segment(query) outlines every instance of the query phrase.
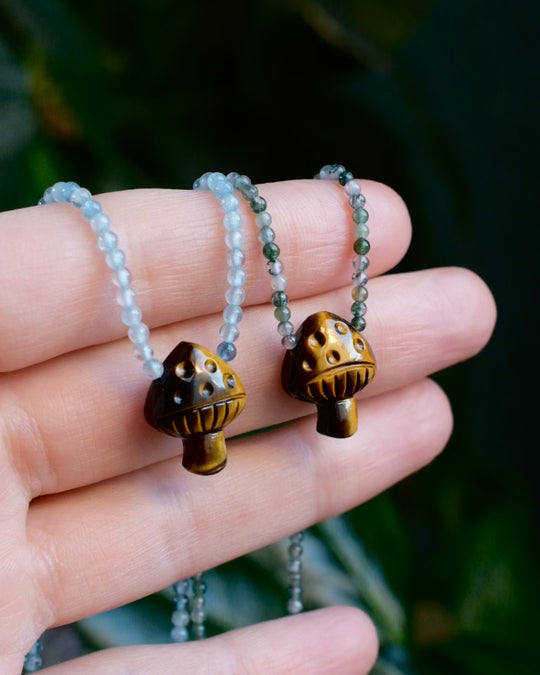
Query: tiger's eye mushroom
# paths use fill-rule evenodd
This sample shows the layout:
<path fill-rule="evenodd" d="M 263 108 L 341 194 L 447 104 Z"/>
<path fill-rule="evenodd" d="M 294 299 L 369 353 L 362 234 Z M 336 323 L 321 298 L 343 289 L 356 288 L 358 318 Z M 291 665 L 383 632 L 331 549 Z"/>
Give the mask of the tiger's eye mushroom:
<path fill-rule="evenodd" d="M 222 429 L 242 412 L 247 398 L 242 383 L 229 365 L 208 349 L 194 343 L 180 342 L 164 361 L 164 374 L 151 383 L 146 399 L 144 411 L 145 418 L 151 426 L 169 435 L 182 438 L 184 451 L 182 464 L 185 468 L 194 473 L 206 475 L 216 473 L 223 469 L 226 463 L 226 446 Z"/>
<path fill-rule="evenodd" d="M 296 334 L 297 345 L 286 353 L 282 368 L 281 379 L 284 390 L 294 398 L 317 404 L 317 431 L 322 434 L 337 438 L 343 438 L 353 435 L 357 428 L 357 414 L 354 394 L 365 387 L 374 377 L 376 369 L 374 357 L 368 344 L 361 334 L 342 318 L 329 312 L 319 312 L 308 317 L 300 327 Z"/>

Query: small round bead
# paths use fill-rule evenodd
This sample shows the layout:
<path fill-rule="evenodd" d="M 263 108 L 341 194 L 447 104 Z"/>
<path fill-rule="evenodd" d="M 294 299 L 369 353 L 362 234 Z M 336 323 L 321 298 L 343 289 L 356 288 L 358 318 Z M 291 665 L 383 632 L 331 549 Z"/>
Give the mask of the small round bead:
<path fill-rule="evenodd" d="M 171 622 L 172 622 L 174 626 L 185 626 L 189 625 L 190 620 L 190 616 L 188 611 L 182 610 L 175 610 L 172 614 L 171 618 Z"/>
<path fill-rule="evenodd" d="M 359 272 L 364 271 L 368 268 L 369 264 L 369 260 L 366 256 L 360 255 L 356 255 L 353 259 L 353 267 L 355 272 Z"/>
<path fill-rule="evenodd" d="M 230 183 L 234 186 L 235 180 L 241 175 L 237 172 L 229 172 L 226 176 Z"/>
<path fill-rule="evenodd" d="M 245 261 L 245 255 L 241 248 L 233 248 L 228 251 L 227 256 L 227 265 L 230 267 L 238 267 L 242 266 Z"/>
<path fill-rule="evenodd" d="M 239 230 L 235 230 L 226 233 L 225 240 L 226 246 L 231 249 L 242 248 L 244 243 L 244 237 L 243 233 Z"/>
<path fill-rule="evenodd" d="M 54 202 L 54 200 L 51 186 L 44 191 L 43 198 L 44 203 L 48 204 Z"/>
<path fill-rule="evenodd" d="M 258 237 L 259 241 L 263 244 L 273 243 L 275 238 L 275 234 L 274 230 L 270 227 L 264 227 L 259 230 Z"/>
<path fill-rule="evenodd" d="M 285 291 L 287 286 L 287 281 L 285 277 L 281 274 L 276 276 L 272 276 L 271 285 L 274 291 Z"/>
<path fill-rule="evenodd" d="M 292 323 L 289 321 L 283 321 L 285 322 L 280 322 L 278 325 L 278 332 L 281 336 L 285 336 L 290 335 L 294 332 L 294 328 Z"/>
<path fill-rule="evenodd" d="M 339 164 L 333 164 L 331 165 L 330 174 L 333 180 L 334 179 L 338 179 L 342 172 L 346 171 L 345 170 L 344 166 Z"/>
<path fill-rule="evenodd" d="M 290 319 L 291 313 L 290 309 L 286 306 L 282 306 L 276 308 L 274 312 L 274 316 L 278 322 L 286 322 Z"/>
<path fill-rule="evenodd" d="M 367 239 L 361 238 L 355 240 L 353 247 L 355 252 L 360 255 L 366 255 L 370 249 L 370 245 Z"/>
<path fill-rule="evenodd" d="M 353 281 L 354 287 L 360 286 L 364 286 L 367 282 L 368 278 L 364 271 L 356 274 L 353 277 Z"/>
<path fill-rule="evenodd" d="M 151 361 L 153 358 L 153 351 L 151 347 L 148 343 L 139 345 L 135 344 L 133 347 L 133 353 L 136 359 L 143 361 Z"/>
<path fill-rule="evenodd" d="M 249 177 L 245 175 L 238 175 L 234 181 L 234 187 L 239 190 L 246 186 L 251 185 L 251 181 Z"/>
<path fill-rule="evenodd" d="M 288 560 L 287 565 L 287 571 L 292 574 L 297 574 L 301 572 L 302 570 L 302 562 L 299 558 L 296 558 Z"/>
<path fill-rule="evenodd" d="M 102 208 L 101 204 L 93 199 L 88 199 L 81 207 L 81 212 L 84 217 L 88 219 L 92 218 L 97 214 L 102 212 Z"/>
<path fill-rule="evenodd" d="M 228 288 L 225 294 L 225 298 L 228 303 L 234 305 L 240 305 L 244 303 L 245 297 L 245 292 L 244 288 L 235 286 Z"/>
<path fill-rule="evenodd" d="M 288 296 L 282 291 L 278 291 L 272 294 L 271 299 L 272 304 L 276 307 L 281 307 L 287 305 L 289 300 Z"/>
<path fill-rule="evenodd" d="M 363 302 L 367 299 L 368 295 L 368 289 L 364 286 L 354 286 L 351 293 L 353 300 Z"/>
<path fill-rule="evenodd" d="M 341 186 L 344 186 L 351 181 L 353 181 L 354 177 L 352 173 L 350 171 L 344 170 L 344 171 L 340 173 L 338 177 L 338 181 Z"/>
<path fill-rule="evenodd" d="M 237 305 L 228 304 L 223 312 L 223 318 L 226 323 L 238 323 L 242 320 L 243 316 L 243 312 L 241 306 Z"/>
<path fill-rule="evenodd" d="M 358 208 L 353 211 L 352 218 L 355 223 L 365 223 L 369 220 L 369 215 L 367 211 L 363 208 Z"/>
<path fill-rule="evenodd" d="M 255 218 L 255 222 L 258 228 L 269 227 L 272 222 L 272 218 L 270 214 L 266 211 L 261 212 L 256 214 Z"/>
<path fill-rule="evenodd" d="M 200 178 L 195 181 L 193 185 L 193 189 L 197 190 L 198 189 L 208 189 L 208 179 L 212 174 L 212 172 L 205 172 Z"/>
<path fill-rule="evenodd" d="M 359 223 L 354 225 L 353 232 L 355 238 L 362 238 L 366 239 L 369 235 L 370 231 L 367 225 L 363 223 Z"/>
<path fill-rule="evenodd" d="M 239 336 L 239 330 L 235 324 L 230 323 L 226 323 L 221 326 L 219 333 L 220 338 L 225 342 L 229 342 L 231 343 L 237 340 Z"/>
<path fill-rule="evenodd" d="M 114 270 L 124 268 L 125 264 L 125 255 L 123 251 L 119 249 L 115 249 L 108 252 L 105 257 L 105 260 L 108 267 Z"/>
<path fill-rule="evenodd" d="M 250 201 L 258 197 L 259 194 L 258 189 L 255 185 L 250 184 L 240 187 L 239 190 L 242 195 L 246 200 Z"/>
<path fill-rule="evenodd" d="M 231 184 L 223 174 L 219 172 L 214 172 L 208 177 L 207 182 L 207 187 L 214 192 L 214 193 L 218 198 L 222 198 L 233 193 L 234 188 Z"/>
<path fill-rule="evenodd" d="M 45 199 L 44 198 L 40 198 L 38 201 L 38 205 L 45 205 L 47 203 Z"/>
<path fill-rule="evenodd" d="M 130 287 L 125 288 L 120 288 L 116 295 L 116 300 L 118 304 L 122 307 L 127 307 L 134 306 L 136 301 L 136 292 Z"/>
<path fill-rule="evenodd" d="M 76 189 L 80 189 L 80 187 L 76 182 L 72 181 L 67 181 L 64 185 L 63 191 L 65 199 L 65 201 L 70 201 L 71 196 L 72 192 Z"/>
<path fill-rule="evenodd" d="M 141 309 L 137 305 L 133 305 L 124 308 L 121 313 L 121 320 L 125 325 L 130 326 L 140 323 L 142 319 L 142 313 Z"/>
<path fill-rule="evenodd" d="M 222 211 L 226 213 L 228 212 L 237 210 L 239 206 L 239 201 L 237 197 L 233 194 L 229 194 L 224 197 L 220 200 L 221 204 Z"/>
<path fill-rule="evenodd" d="M 223 224 L 226 230 L 230 231 L 238 229 L 242 224 L 242 218 L 239 212 L 235 211 L 231 211 L 226 213 L 223 219 Z"/>
<path fill-rule="evenodd" d="M 143 323 L 139 323 L 131 326 L 128 331 L 128 336 L 131 341 L 136 344 L 140 344 L 146 342 L 149 336 L 149 330 L 147 325 Z"/>
<path fill-rule="evenodd" d="M 344 190 L 347 196 L 351 197 L 354 195 L 359 195 L 360 193 L 360 186 L 357 181 L 353 180 L 349 180 L 344 187 Z"/>
<path fill-rule="evenodd" d="M 288 553 L 292 556 L 297 557 L 301 556 L 303 552 L 303 548 L 301 544 L 295 543 L 289 545 L 288 549 Z"/>
<path fill-rule="evenodd" d="M 303 609 L 303 605 L 301 601 L 297 599 L 290 599 L 287 604 L 287 609 L 289 614 L 296 614 L 301 613 Z"/>
<path fill-rule="evenodd" d="M 65 194 L 64 190 L 65 184 L 64 182 L 58 182 L 53 185 L 51 189 L 51 193 L 52 199 L 56 202 L 61 202 L 65 201 Z"/>
<path fill-rule="evenodd" d="M 274 242 L 270 242 L 265 244 L 262 251 L 264 256 L 271 262 L 275 262 L 279 256 L 280 250 L 278 246 Z"/>
<path fill-rule="evenodd" d="M 234 344 L 230 342 L 223 342 L 218 345 L 216 352 L 219 357 L 224 361 L 228 362 L 235 358 L 237 352 L 236 348 Z"/>
<path fill-rule="evenodd" d="M 258 196 L 250 200 L 250 206 L 253 212 L 257 214 L 265 211 L 267 207 L 267 203 L 265 199 L 259 196 Z"/>
<path fill-rule="evenodd" d="M 170 633 L 171 640 L 175 642 L 180 643 L 185 642 L 189 640 L 189 633 L 187 627 L 178 626 L 174 626 Z"/>
<path fill-rule="evenodd" d="M 243 286 L 245 283 L 247 278 L 247 274 L 245 270 L 241 267 L 231 267 L 227 274 L 227 279 L 230 285 L 236 287 Z"/>
<path fill-rule="evenodd" d="M 351 306 L 351 311 L 354 316 L 362 316 L 366 313 L 367 309 L 367 307 L 365 303 L 360 301 L 355 301 Z"/>
<path fill-rule="evenodd" d="M 204 610 L 200 608 L 196 608 L 191 611 L 191 618 L 192 622 L 199 624 L 200 624 L 204 621 L 206 614 Z"/>
<path fill-rule="evenodd" d="M 289 350 L 294 348 L 295 346 L 296 348 L 297 342 L 296 337 L 293 335 L 287 335 L 282 338 L 281 343 L 285 348 Z"/>
<path fill-rule="evenodd" d="M 91 193 L 85 188 L 80 188 L 72 191 L 70 198 L 70 202 L 74 205 L 79 208 L 87 201 L 92 198 Z"/>
<path fill-rule="evenodd" d="M 277 260 L 273 262 L 269 261 L 267 263 L 267 269 L 269 274 L 273 276 L 276 276 L 282 273 L 283 267 L 282 263 L 278 260 Z"/>
<path fill-rule="evenodd" d="M 144 374 L 147 377 L 152 380 L 160 378 L 163 374 L 164 368 L 162 363 L 156 359 L 152 359 L 144 361 L 142 369 Z"/>
<path fill-rule="evenodd" d="M 332 179 L 332 165 L 324 165 L 321 169 L 318 174 L 319 178 L 323 180 L 327 180 Z"/>
<path fill-rule="evenodd" d="M 365 199 L 364 195 L 360 194 L 355 194 L 350 196 L 349 202 L 350 206 L 354 209 L 357 209 L 364 206 L 366 200 Z"/>
<path fill-rule="evenodd" d="M 110 220 L 108 216 L 103 213 L 99 213 L 90 219 L 90 226 L 93 231 L 98 235 L 102 234 L 110 229 Z"/>
<path fill-rule="evenodd" d="M 351 324 L 357 331 L 361 331 L 365 329 L 366 325 L 366 320 L 362 317 L 356 317 L 356 316 L 352 318 Z"/>
<path fill-rule="evenodd" d="M 115 233 L 111 231 L 104 231 L 98 238 L 98 248 L 102 251 L 110 251 L 116 249 L 118 241 L 118 239 Z"/>
<path fill-rule="evenodd" d="M 113 284 L 117 286 L 122 289 L 130 287 L 131 279 L 131 275 L 130 270 L 124 267 L 114 270 L 113 280 Z"/>

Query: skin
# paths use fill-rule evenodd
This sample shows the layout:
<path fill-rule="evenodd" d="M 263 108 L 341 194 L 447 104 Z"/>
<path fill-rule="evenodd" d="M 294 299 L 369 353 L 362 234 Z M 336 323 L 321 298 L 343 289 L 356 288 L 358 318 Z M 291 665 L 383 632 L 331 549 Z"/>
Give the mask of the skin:
<path fill-rule="evenodd" d="M 443 392 L 427 376 L 476 354 L 489 339 L 495 320 L 494 300 L 482 280 L 467 270 L 446 267 L 399 275 L 385 274 L 406 254 L 411 232 L 409 215 L 400 197 L 382 184 L 362 182 L 370 215 L 371 264 L 366 335 L 377 358 L 378 376 L 358 397 L 359 433 L 349 439 L 332 439 L 316 434 L 313 406 L 290 399 L 278 386 L 283 353 L 268 300 L 271 291 L 251 216 L 245 213 L 248 282 L 244 316 L 234 367 L 249 394 L 246 409 L 226 430 L 228 437 L 289 420 L 285 427 L 248 438 L 228 440 L 229 462 L 224 472 L 212 477 L 195 476 L 180 468 L 180 442 L 148 428 L 141 413 L 147 386 L 121 324 L 108 272 L 89 226 L 72 206 L 48 205 L 0 214 L 0 288 L 0 337 L 0 673 L 19 675 L 24 655 L 46 627 L 64 624 L 132 601 L 200 571 L 236 557 L 358 505 L 430 462 L 445 446 L 452 429 L 451 409 Z M 127 259 L 156 355 L 162 359 L 183 338 L 216 348 L 226 285 L 223 238 L 219 206 L 212 194 L 161 190 L 139 190 L 99 196 Z M 45 670 L 52 675 L 87 673 L 226 673 L 368 673 L 377 655 L 377 637 L 371 621 L 358 608 L 334 607 L 242 629 L 199 643 L 108 650 Z M 323 309 L 349 317 L 352 234 L 350 211 L 341 186 L 319 181 L 292 181 L 261 186 L 273 219 L 291 300 L 292 319 L 296 326 L 310 313 Z"/>

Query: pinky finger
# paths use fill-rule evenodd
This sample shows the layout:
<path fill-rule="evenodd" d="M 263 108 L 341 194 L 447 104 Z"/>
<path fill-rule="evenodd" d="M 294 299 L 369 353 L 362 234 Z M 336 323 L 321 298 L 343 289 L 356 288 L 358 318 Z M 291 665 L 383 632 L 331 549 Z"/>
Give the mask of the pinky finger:
<path fill-rule="evenodd" d="M 348 607 L 334 607 L 268 622 L 233 631 L 207 640 L 179 645 L 154 645 L 104 650 L 45 670 L 46 675 L 86 675 L 90 672 L 97 672 L 101 675 L 147 675 L 154 672 L 163 675 L 176 675 L 180 672 L 196 675 L 254 675 L 262 673 L 266 675 L 283 675 L 305 673 L 312 675 L 368 675 L 377 657 L 377 638 L 375 629 L 368 617 L 359 610 Z"/>

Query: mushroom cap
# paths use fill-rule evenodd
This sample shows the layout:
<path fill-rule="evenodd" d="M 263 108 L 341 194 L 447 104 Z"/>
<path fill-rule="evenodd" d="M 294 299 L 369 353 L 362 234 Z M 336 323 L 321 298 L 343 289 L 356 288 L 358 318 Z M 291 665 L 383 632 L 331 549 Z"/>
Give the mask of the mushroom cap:
<path fill-rule="evenodd" d="M 374 378 L 376 367 L 374 357 L 366 340 L 351 324 L 333 313 L 322 311 L 309 316 L 296 332 L 297 345 L 286 353 L 283 364 L 281 376 L 283 389 L 293 397 L 303 401 L 319 404 L 352 398 L 355 393 L 365 387 Z"/>
<path fill-rule="evenodd" d="M 229 364 L 225 362 L 214 353 L 202 346 L 192 343 L 181 341 L 164 361 L 164 371 L 162 376 L 151 383 L 146 399 L 144 411 L 145 418 L 150 425 L 159 430 L 172 436 L 187 438 L 192 435 L 218 432 L 229 423 L 243 410 L 246 400 L 245 390 L 240 380 Z"/>

